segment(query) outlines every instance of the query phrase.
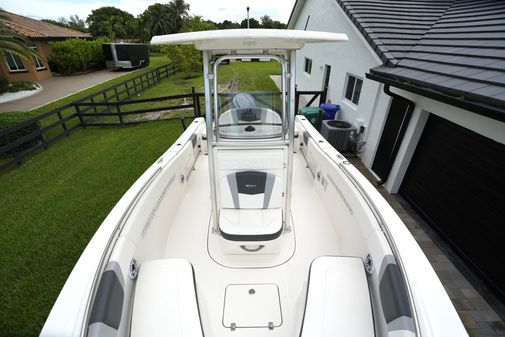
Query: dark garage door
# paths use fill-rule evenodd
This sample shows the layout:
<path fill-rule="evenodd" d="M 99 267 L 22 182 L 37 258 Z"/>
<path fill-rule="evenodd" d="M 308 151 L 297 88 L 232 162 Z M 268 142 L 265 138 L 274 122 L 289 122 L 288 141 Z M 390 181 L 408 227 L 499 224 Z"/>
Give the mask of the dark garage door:
<path fill-rule="evenodd" d="M 415 153 L 401 187 L 400 192 L 407 200 L 446 240 L 504 299 L 505 297 L 504 249 L 505 245 L 505 145 L 499 143 L 434 115 L 430 115 Z"/>

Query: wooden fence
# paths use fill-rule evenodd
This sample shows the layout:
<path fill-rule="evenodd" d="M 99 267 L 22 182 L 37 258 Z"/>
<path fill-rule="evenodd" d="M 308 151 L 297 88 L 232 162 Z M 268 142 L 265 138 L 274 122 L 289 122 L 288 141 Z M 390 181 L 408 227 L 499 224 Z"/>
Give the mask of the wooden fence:
<path fill-rule="evenodd" d="M 97 112 L 96 107 L 87 107 L 82 111 L 77 111 L 75 104 L 79 104 L 88 102 L 93 103 L 108 103 L 126 100 L 144 90 L 153 86 L 162 80 L 167 78 L 171 75 L 176 73 L 177 69 L 174 65 L 168 64 L 146 72 L 115 85 L 111 86 L 87 96 L 72 103 L 59 107 L 19 124 L 0 131 L 0 172 L 15 164 L 20 164 L 22 160 L 32 155 L 39 150 L 43 148 L 47 148 L 53 142 L 65 136 L 69 136 L 76 129 L 82 127 L 78 112 L 85 113 L 92 109 Z M 15 136 L 20 132 L 26 133 L 20 138 Z"/>
<path fill-rule="evenodd" d="M 85 102 L 74 102 L 76 113 L 80 121 L 80 126 L 84 127 L 95 126 L 114 126 L 124 124 L 134 124 L 145 121 L 153 120 L 152 115 L 154 113 L 170 112 L 180 110 L 190 111 L 191 117 L 197 117 L 201 116 L 201 99 L 205 94 L 196 92 L 193 86 L 190 94 L 175 95 L 144 99 L 129 100 L 116 102 L 109 102 L 105 101 L 97 103 Z M 155 119 L 171 119 L 174 115 L 167 117 L 159 117 Z M 150 114 L 149 118 L 143 118 L 141 117 Z"/>
<path fill-rule="evenodd" d="M 300 102 L 300 96 L 306 96 L 308 95 L 312 97 L 306 102 L 305 107 L 309 107 L 310 106 L 315 102 L 317 98 L 319 98 L 319 102 L 318 106 L 319 106 L 323 103 L 326 103 L 327 93 L 327 86 L 324 90 L 320 91 L 300 91 L 296 90 L 295 99 L 295 108 L 296 108 L 295 112 L 298 113 Z"/>
<path fill-rule="evenodd" d="M 15 164 L 19 164 L 25 159 L 41 149 L 46 149 L 50 144 L 64 136 L 69 136 L 75 129 L 96 126 L 114 126 L 137 123 L 153 119 L 142 119 L 143 115 L 171 111 L 184 110 L 193 117 L 203 116 L 202 105 L 203 93 L 196 92 L 194 86 L 189 94 L 176 95 L 145 99 L 130 100 L 131 97 L 152 86 L 176 72 L 176 68 L 170 65 L 166 65 L 158 68 L 92 94 L 86 97 L 33 118 L 21 124 L 0 131 L 0 149 L 0 172 Z M 319 103 L 323 103 L 326 98 L 326 91 L 297 91 L 295 99 L 297 113 L 301 95 L 312 95 L 305 106 L 309 106 L 319 97 Z M 264 101 L 266 96 L 273 96 L 272 100 L 281 93 L 253 93 L 254 98 L 261 104 L 268 105 L 269 103 Z M 230 104 L 234 94 L 220 94 L 221 98 L 220 106 L 224 107 Z M 18 131 L 27 128 L 33 130 L 19 138 L 9 142 L 9 138 Z M 141 118 L 130 118 L 137 115 Z"/>

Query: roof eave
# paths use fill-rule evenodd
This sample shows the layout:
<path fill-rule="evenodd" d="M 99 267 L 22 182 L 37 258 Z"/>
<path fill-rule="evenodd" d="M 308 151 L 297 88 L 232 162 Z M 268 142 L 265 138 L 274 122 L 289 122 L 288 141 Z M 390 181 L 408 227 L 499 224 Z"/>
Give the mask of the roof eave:
<path fill-rule="evenodd" d="M 413 80 L 403 80 L 397 76 L 391 76 L 381 73 L 375 72 L 372 68 L 369 73 L 365 73 L 367 78 L 381 83 L 388 84 L 394 87 L 417 94 L 448 104 L 467 110 L 472 112 L 501 122 L 505 122 L 505 106 L 496 105 L 492 105 L 482 101 L 472 100 L 458 92 L 450 92 L 450 90 L 446 92 L 429 87 L 420 82 Z"/>

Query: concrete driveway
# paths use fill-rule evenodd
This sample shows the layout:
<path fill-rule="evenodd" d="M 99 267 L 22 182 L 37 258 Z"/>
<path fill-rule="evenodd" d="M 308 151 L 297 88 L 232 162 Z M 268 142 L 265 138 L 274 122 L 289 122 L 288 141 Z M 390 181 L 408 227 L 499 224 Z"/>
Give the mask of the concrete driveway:
<path fill-rule="evenodd" d="M 128 73 L 125 71 L 112 71 L 107 69 L 92 72 L 87 74 L 62 77 L 54 77 L 38 82 L 44 89 L 38 94 L 21 99 L 0 104 L 0 112 L 17 111 L 28 111 L 83 90 L 101 83 Z"/>

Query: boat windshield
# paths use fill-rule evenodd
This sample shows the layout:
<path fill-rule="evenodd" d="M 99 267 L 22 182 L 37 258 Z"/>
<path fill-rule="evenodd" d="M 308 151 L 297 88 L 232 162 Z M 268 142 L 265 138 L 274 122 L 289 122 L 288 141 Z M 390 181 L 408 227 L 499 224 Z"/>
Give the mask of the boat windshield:
<path fill-rule="evenodd" d="M 245 61 L 240 60 L 232 60 L 228 63 L 221 63 L 218 67 L 217 78 L 217 110 L 218 133 L 220 138 L 237 139 L 260 139 L 281 138 L 284 129 L 283 122 L 283 103 L 280 90 L 276 85 L 271 75 L 280 79 L 281 67 L 278 61 Z"/>

